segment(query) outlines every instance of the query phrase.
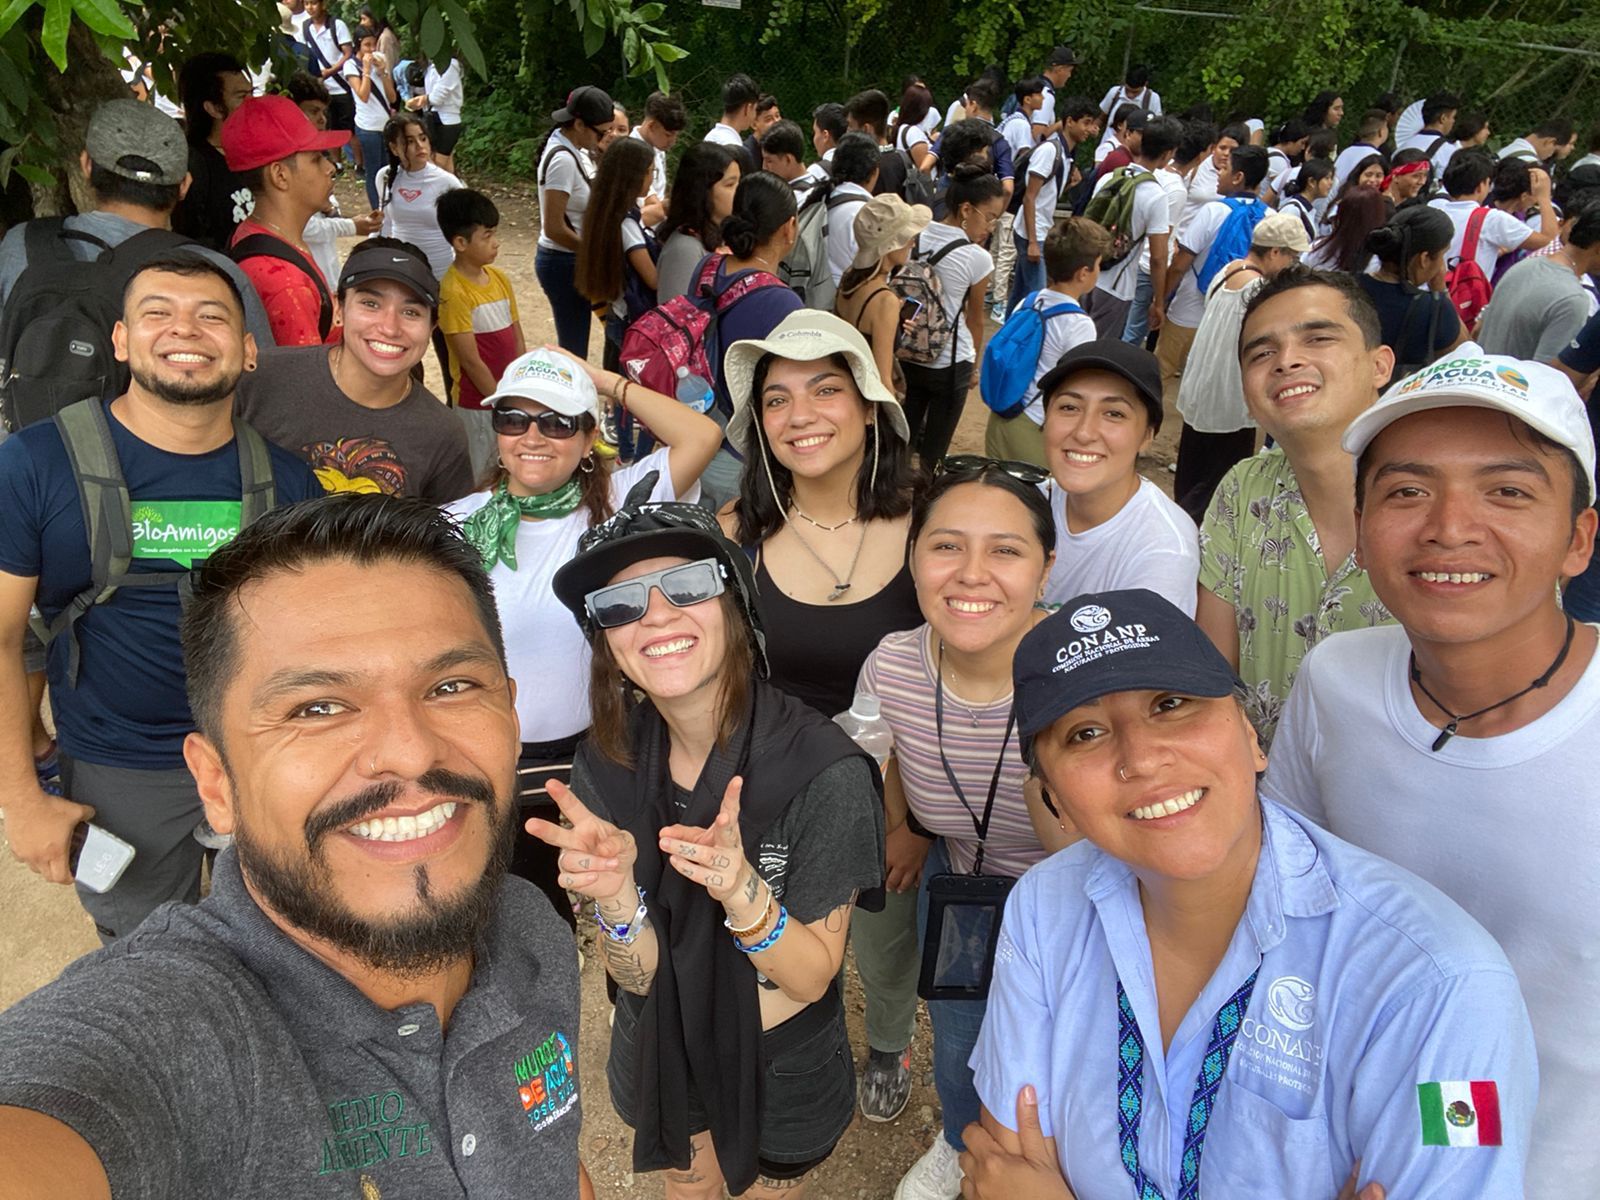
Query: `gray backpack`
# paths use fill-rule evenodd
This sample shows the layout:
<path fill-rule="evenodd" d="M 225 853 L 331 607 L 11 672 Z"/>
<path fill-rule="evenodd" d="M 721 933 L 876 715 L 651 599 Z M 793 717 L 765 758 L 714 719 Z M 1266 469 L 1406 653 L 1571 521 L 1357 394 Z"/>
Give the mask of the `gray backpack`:
<path fill-rule="evenodd" d="M 866 198 L 854 195 L 835 195 L 831 188 L 813 190 L 800 212 L 797 238 L 794 246 L 779 267 L 779 278 L 800 296 L 807 307 L 826 312 L 833 312 L 837 288 L 828 265 L 827 242 L 830 214 L 839 207 L 864 203 Z M 841 219 L 854 218 L 854 211 L 841 215 Z"/>

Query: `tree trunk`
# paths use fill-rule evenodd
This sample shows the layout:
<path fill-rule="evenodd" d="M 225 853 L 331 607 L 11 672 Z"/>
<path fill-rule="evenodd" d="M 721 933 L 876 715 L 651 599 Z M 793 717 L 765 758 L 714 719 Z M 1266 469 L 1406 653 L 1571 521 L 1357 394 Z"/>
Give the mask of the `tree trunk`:
<path fill-rule="evenodd" d="M 87 125 L 92 114 L 104 101 L 130 97 L 130 90 L 122 78 L 118 66 L 103 53 L 93 34 L 76 20 L 70 28 L 67 47 L 68 67 L 64 73 L 57 73 L 52 65 L 46 65 L 40 75 L 49 107 L 55 115 L 58 142 L 61 152 L 58 178 L 51 186 L 32 185 L 35 216 L 48 216 L 72 210 L 85 213 L 95 207 L 78 159 L 85 145 Z"/>

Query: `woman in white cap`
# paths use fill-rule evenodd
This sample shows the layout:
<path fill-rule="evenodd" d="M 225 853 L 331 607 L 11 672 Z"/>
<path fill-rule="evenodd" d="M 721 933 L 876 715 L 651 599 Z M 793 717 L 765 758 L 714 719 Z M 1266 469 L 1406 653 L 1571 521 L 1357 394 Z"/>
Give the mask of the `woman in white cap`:
<path fill-rule="evenodd" d="M 788 317 L 763 339 L 736 342 L 725 352 L 724 371 L 733 406 L 727 439 L 745 458 L 738 499 L 722 513 L 723 526 L 752 559 L 773 684 L 830 718 L 851 707 L 861 665 L 886 634 L 922 624 L 906 553 L 914 474 L 904 411 L 882 380 L 862 335 L 835 315 L 805 309 Z M 909 1096 L 909 1053 L 916 1015 L 914 893 L 890 894 L 882 913 L 862 914 L 855 924 L 856 957 L 867 995 L 868 1038 L 873 1053 L 863 1073 L 862 1109 L 871 1120 L 892 1120 Z"/>
<path fill-rule="evenodd" d="M 842 276 L 835 301 L 835 313 L 856 328 L 867 341 L 884 386 L 899 397 L 905 394 L 905 382 L 895 354 L 901 330 L 900 312 L 902 299 L 890 284 L 892 273 L 908 261 L 918 234 L 933 219 L 929 207 L 909 204 L 896 194 L 888 193 L 874 197 L 857 208 L 853 223 L 857 249 L 852 265 Z"/>
<path fill-rule="evenodd" d="M 1080 595 L 1022 639 L 1013 668 L 1020 750 L 1064 826 L 1083 838 L 1026 873 L 1006 899 L 985 1018 L 972 1061 L 983 1112 L 966 1133 L 964 1196 L 969 1200 L 1290 1197 L 1472 1196 L 1477 1200 L 1520 1200 L 1539 1081 L 1534 1044 L 1517 978 L 1492 938 L 1451 900 L 1411 875 L 1257 793 L 1265 758 L 1241 701 L 1237 676 L 1199 627 L 1168 602 L 1142 589 Z"/>
<path fill-rule="evenodd" d="M 527 352 L 509 365 L 494 394 L 487 398 L 499 458 L 483 488 L 447 507 L 482 556 L 495 588 L 512 676 L 520 683 L 517 701 L 523 744 L 517 795 L 525 811 L 552 804 L 544 790 L 549 777 L 566 779 L 577 743 L 589 726 L 589 645 L 550 590 L 555 571 L 571 557 L 583 532 L 611 516 L 631 488 L 652 471 L 659 474 L 652 497 L 659 500 L 696 499 L 699 477 L 722 441 L 720 428 L 710 418 L 614 373 L 596 369 L 566 353 L 548 347 Z M 651 428 L 662 447 L 629 466 L 610 471 L 595 453 L 601 392 Z M 512 871 L 540 885 L 570 920 L 570 906 L 555 881 L 554 857 L 538 841 L 519 839 Z"/>

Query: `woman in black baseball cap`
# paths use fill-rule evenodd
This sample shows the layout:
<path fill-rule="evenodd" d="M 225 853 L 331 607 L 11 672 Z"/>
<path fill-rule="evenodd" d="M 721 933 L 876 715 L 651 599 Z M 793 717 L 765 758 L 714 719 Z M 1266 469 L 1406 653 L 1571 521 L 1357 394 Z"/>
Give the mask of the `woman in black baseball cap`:
<path fill-rule="evenodd" d="M 582 358 L 587 356 L 592 309 L 588 300 L 576 287 L 576 258 L 592 185 L 598 166 L 597 151 L 615 116 L 613 100 L 603 89 L 587 85 L 572 90 L 565 104 L 550 114 L 554 128 L 542 151 L 536 175 L 539 198 L 540 228 L 535 261 L 536 277 L 551 306 L 561 348 Z"/>
<path fill-rule="evenodd" d="M 1400 1194 L 1519 1198 L 1538 1085 L 1532 1034 L 1514 974 L 1490 936 L 1441 893 L 1256 792 L 1265 759 L 1228 664 L 1193 620 L 1153 592 L 1131 589 L 1078 596 L 1023 637 L 1012 666 L 1020 747 L 1063 826 L 1083 838 L 1027 872 L 1007 897 L 983 1029 L 971 1060 L 983 1112 L 964 1134 L 967 1200 L 1031 1197 L 1332 1197 L 1381 1200 L 1384 1184 Z M 1040 1189 L 1042 1171 L 1061 1178 Z"/>
<path fill-rule="evenodd" d="M 881 905 L 883 838 L 881 786 L 874 764 L 835 725 L 766 682 L 766 657 L 749 561 L 698 505 L 645 502 L 654 480 L 647 477 L 616 516 L 585 533 L 576 556 L 555 575 L 554 590 L 592 639 L 592 737 L 579 749 L 569 789 L 553 781 L 548 789 L 573 827 L 530 820 L 527 831 L 559 848 L 563 885 L 594 902 L 603 960 L 619 988 L 608 1070 L 614 1106 L 636 1132 L 633 1162 L 636 1171 L 664 1170 L 667 1197 L 705 1194 L 705 1179 L 724 1179 L 733 1195 L 790 1195 L 833 1148 L 854 1114 L 855 1082 L 837 979 L 855 899 Z"/>

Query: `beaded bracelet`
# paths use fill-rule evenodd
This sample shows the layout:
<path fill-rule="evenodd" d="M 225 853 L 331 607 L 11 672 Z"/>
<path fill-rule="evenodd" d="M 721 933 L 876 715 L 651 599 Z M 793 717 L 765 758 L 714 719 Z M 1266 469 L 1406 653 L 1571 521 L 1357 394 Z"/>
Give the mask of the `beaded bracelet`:
<path fill-rule="evenodd" d="M 748 955 L 754 955 L 770 949 L 776 944 L 785 931 L 788 919 L 787 909 L 779 904 L 777 923 L 772 932 L 759 942 L 751 946 L 746 946 L 735 937 L 735 945 L 740 951 Z"/>
<path fill-rule="evenodd" d="M 609 924 L 602 915 L 598 901 L 594 905 L 594 913 L 597 924 L 609 940 L 623 946 L 631 945 L 637 938 L 644 927 L 647 911 L 644 888 L 637 887 L 639 902 L 638 907 L 629 921 L 616 925 Z"/>

